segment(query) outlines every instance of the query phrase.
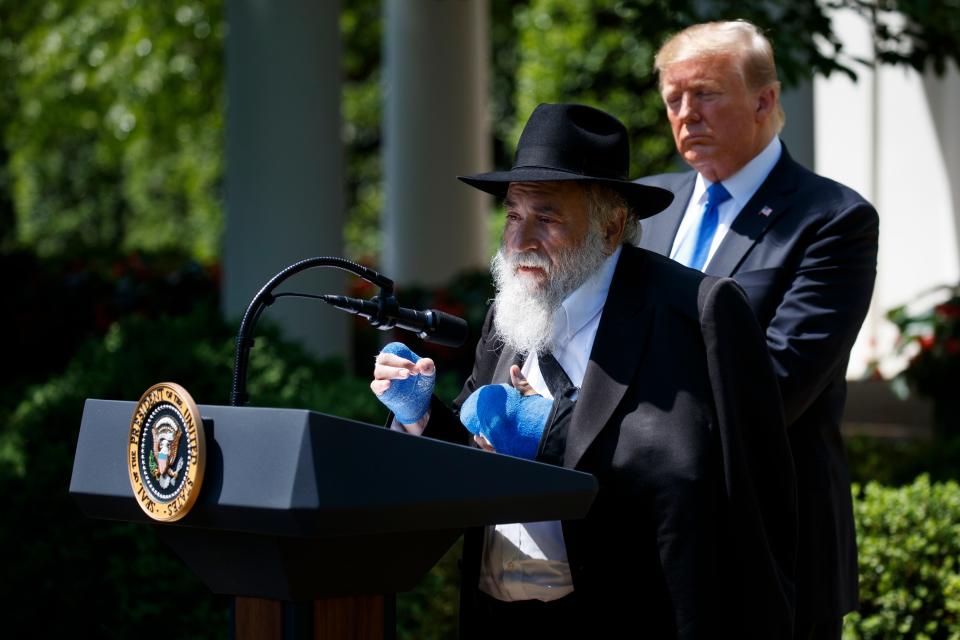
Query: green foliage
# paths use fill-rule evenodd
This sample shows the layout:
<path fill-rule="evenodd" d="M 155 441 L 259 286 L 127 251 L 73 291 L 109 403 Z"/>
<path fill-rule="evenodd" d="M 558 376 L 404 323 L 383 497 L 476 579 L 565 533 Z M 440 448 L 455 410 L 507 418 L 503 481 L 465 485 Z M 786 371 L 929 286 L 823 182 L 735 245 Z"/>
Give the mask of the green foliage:
<path fill-rule="evenodd" d="M 0 406 L 0 490 L 7 498 L 4 523 L 0 530 L 0 545 L 18 551 L 6 558 L 0 589 L 5 611 L 4 630 L 12 635 L 76 635 L 77 620 L 83 620 L 85 635 L 113 638 L 166 636 L 171 612 L 176 612 L 178 634 L 185 638 L 225 638 L 229 628 L 229 599 L 213 595 L 157 540 L 152 527 L 91 520 L 81 515 L 67 495 L 84 398 L 134 399 L 158 380 L 174 380 L 184 385 L 201 404 L 226 404 L 229 398 L 235 331 L 221 319 L 213 300 L 180 315 L 131 315 L 114 322 L 103 337 L 86 340 L 63 371 L 26 390 L 15 404 Z M 282 340 L 269 325 L 260 330 L 250 359 L 249 390 L 253 405 L 301 407 L 381 425 L 387 413 L 369 391 L 369 378 L 344 375 L 343 365 L 335 361 L 319 362 L 296 345 Z M 398 623 L 400 638 L 450 637 L 456 624 L 456 551 L 451 551 L 415 591 L 398 597 Z M 449 398 L 459 385 L 450 375 L 438 381 L 438 392 Z M 58 616 L 46 615 L 50 602 L 57 602 Z"/>
<path fill-rule="evenodd" d="M 491 18 L 489 35 L 491 55 L 490 102 L 488 107 L 493 138 L 493 167 L 503 168 L 512 166 L 515 138 L 514 124 L 518 117 L 516 113 L 516 99 L 517 73 L 521 58 L 521 47 L 515 15 L 529 5 L 529 0 L 489 0 Z"/>
<path fill-rule="evenodd" d="M 214 261 L 222 228 L 224 11 L 222 0 L 184 0 L 173 5 L 135 0 L 51 0 L 44 2 L 0 1 L 0 244 L 2 252 L 20 243 L 47 255 L 96 251 L 179 249 L 206 263 Z M 767 28 L 776 46 L 782 78 L 788 86 L 815 73 L 845 72 L 853 76 L 856 64 L 833 33 L 824 7 L 850 7 L 870 20 L 880 62 L 943 70 L 960 49 L 956 0 L 885 0 L 879 3 L 841 0 L 825 4 L 782 0 L 747 4 L 726 0 L 704 3 L 657 0 L 491 0 L 491 115 L 496 166 L 509 166 L 519 130 L 537 102 L 578 101 L 599 105 L 625 120 L 632 136 L 634 176 L 667 168 L 674 155 L 651 71 L 652 54 L 666 35 L 703 19 L 743 17 Z M 344 232 L 348 256 L 372 263 L 380 249 L 379 220 L 383 206 L 381 50 L 382 0 L 353 0 L 343 3 L 340 26 L 343 37 L 343 138 L 345 145 L 348 216 Z M 907 19 L 895 19 L 893 9 L 901 10 Z"/>
<path fill-rule="evenodd" d="M 638 176 L 668 169 L 673 159 L 673 145 L 658 92 L 652 61 L 657 49 L 670 35 L 692 24 L 713 20 L 746 19 L 759 26 L 773 42 L 781 81 L 787 88 L 816 74 L 844 73 L 854 78 L 860 61 L 848 55 L 833 29 L 824 3 L 775 0 L 755 4 L 724 0 L 713 2 L 672 2 L 665 0 L 533 0 L 515 12 L 519 52 L 516 71 L 515 118 L 508 144 L 514 145 L 530 112 L 541 102 L 579 102 L 596 106 L 614 114 L 626 124 L 631 137 L 631 175 Z M 956 27 L 959 14 L 955 2 L 884 1 L 884 12 L 873 11 L 873 4 L 856 0 L 837 0 L 828 6 L 852 8 L 865 16 L 875 33 L 881 63 L 909 64 L 921 70 L 928 62 L 942 72 L 946 60 L 960 57 L 960 31 Z M 896 29 L 887 8 L 903 8 L 911 18 Z M 934 17 L 943 14 L 944 23 Z"/>
<path fill-rule="evenodd" d="M 180 0 L 172 5 L 141 0 L 0 0 L 0 251 L 10 260 L 0 265 L 21 284 L 3 327 L 15 365 L 0 380 L 0 490 L 7 500 L 0 545 L 9 550 L 0 587 L 7 635 L 167 636 L 172 611 L 181 637 L 226 637 L 228 600 L 212 596 L 157 540 L 150 527 L 86 520 L 68 499 L 67 488 L 83 402 L 88 397 L 135 399 L 158 379 L 178 380 L 203 403 L 227 403 L 234 333 L 218 316 L 209 268 L 158 269 L 131 249 L 186 252 L 207 265 L 215 260 L 222 226 L 224 19 L 222 0 Z M 518 130 L 538 101 L 577 100 L 600 105 L 625 120 L 633 136 L 632 173 L 638 175 L 666 168 L 674 152 L 650 69 L 653 51 L 667 33 L 712 16 L 745 17 L 770 30 L 786 84 L 814 73 L 852 72 L 853 67 L 817 3 L 668 3 L 663 0 L 491 0 L 493 69 L 491 110 L 497 166 L 509 166 Z M 382 204 L 380 47 L 383 34 L 380 0 L 343 2 L 344 131 L 350 216 L 345 231 L 349 255 L 359 259 L 379 252 L 377 229 Z M 382 422 L 386 411 L 369 395 L 367 375 L 347 376 L 339 363 L 318 363 L 265 326 L 252 353 L 248 390 L 255 405 L 309 408 L 374 423 Z M 872 4 L 837 0 L 871 17 L 881 61 L 940 68 L 959 51 L 956 3 L 915 0 Z M 859 638 L 897 637 L 894 626 L 908 636 L 942 638 L 947 613 L 957 614 L 938 592 L 958 600 L 956 581 L 935 593 L 939 571 L 884 558 L 885 566 L 911 594 L 888 598 L 871 582 L 863 590 L 869 602 L 848 630 Z M 451 551 L 416 591 L 398 597 L 399 637 L 451 637 L 456 609 L 456 549 Z M 946 517 L 957 521 L 956 509 L 940 503 L 936 487 L 877 508 L 861 546 L 875 576 L 882 536 L 891 536 L 890 548 L 910 547 L 881 515 L 933 508 L 909 521 L 916 534 L 945 550 Z M 473 282 L 467 276 L 445 293 L 423 292 L 427 306 L 462 310 L 478 328 L 489 281 Z M 82 259 L 51 266 L 10 252 L 19 245 L 45 256 Z M 439 395 L 449 399 L 460 387 L 456 374 L 438 380 Z M 883 471 L 882 454 L 867 453 L 867 474 Z M 464 367 L 449 352 L 423 352 L 450 360 L 450 372 Z M 896 24 L 886 12 L 896 5 L 910 18 Z M 953 464 L 956 448 L 941 447 L 944 468 Z M 915 471 L 915 466 L 897 470 L 897 482 Z M 876 504 L 868 487 L 863 503 Z"/>
<path fill-rule="evenodd" d="M 221 229 L 220 194 L 223 152 L 223 44 L 225 29 L 220 1 L 185 1 L 174 6 L 138 0 L 51 0 L 19 32 L 0 42 L 12 85 L 12 109 L 0 119 L 9 160 L 9 177 L 17 219 L 17 240 L 45 255 L 79 255 L 88 250 L 181 249 L 206 262 L 216 257 Z"/>
<path fill-rule="evenodd" d="M 8 518 L 0 529 L 0 544 L 19 551 L 5 561 L 5 580 L 0 583 L 0 595 L 5 603 L 7 629 L 15 635 L 73 635 L 78 620 L 83 620 L 86 634 L 119 639 L 163 628 L 170 611 L 177 611 L 178 627 L 194 637 L 226 637 L 227 601 L 213 596 L 157 542 L 151 528 L 89 520 L 81 515 L 66 494 L 84 399 L 88 397 L 135 399 L 152 383 L 167 376 L 184 381 L 204 402 L 216 388 L 212 381 L 223 380 L 230 368 L 222 362 L 229 344 L 212 345 L 202 338 L 221 326 L 214 308 L 202 307 L 189 316 L 148 319 L 133 317 L 113 325 L 103 340 L 88 340 L 63 372 L 28 390 L 16 406 L 0 408 L 3 427 L 0 442 L 0 490 L 8 499 Z M 56 601 L 58 614 L 50 617 L 47 607 Z"/>
<path fill-rule="evenodd" d="M 634 3 L 609 0 L 590 2 L 583 0 L 535 0 L 516 14 L 520 54 L 516 77 L 516 118 L 508 143 L 514 146 L 527 119 L 537 104 L 544 102 L 579 102 L 599 107 L 620 118 L 626 125 L 631 137 L 631 175 L 638 176 L 666 169 L 673 156 L 673 145 L 652 71 L 652 61 L 657 43 L 666 31 L 675 29 L 681 16 L 666 3 L 655 2 L 642 9 Z"/>
<path fill-rule="evenodd" d="M 889 486 L 902 486 L 910 483 L 921 474 L 927 474 L 933 481 L 960 480 L 960 438 L 925 440 L 904 440 L 863 436 L 844 439 L 848 459 L 851 478 L 854 483 L 866 483 L 872 481 Z"/>
<path fill-rule="evenodd" d="M 931 484 L 927 476 L 921 476 L 911 485 L 894 490 L 872 482 L 864 488 L 854 487 L 860 570 L 860 609 L 846 617 L 844 625 L 844 640 L 864 640 L 906 638 L 932 640 L 960 638 L 960 500 L 960 487 L 954 482 Z"/>
<path fill-rule="evenodd" d="M 459 586 L 460 582 L 458 565 L 462 550 L 462 539 L 457 541 L 414 590 L 397 596 L 397 640 L 438 640 L 457 638 L 458 618 Z"/>
<path fill-rule="evenodd" d="M 15 0 L 0 0 L 0 106 L 0 186 L 0 251 L 10 251 L 16 246 L 16 223 L 12 193 L 12 178 L 9 166 L 10 151 L 3 139 L 7 123 L 19 104 L 19 96 L 16 90 L 17 66 L 19 42 L 38 20 L 42 9 L 41 3 L 26 3 Z"/>
<path fill-rule="evenodd" d="M 118 318 L 131 314 L 147 317 L 168 313 L 183 313 L 187 306 L 203 301 L 215 301 L 218 294 L 218 269 L 171 256 L 134 254 L 106 258 L 89 256 L 82 261 L 40 258 L 28 252 L 0 253 L 0 273 L 12 274 L 5 292 L 8 312 L 0 315 L 0 334 L 21 338 L 7 342 L 6 355 L 18 366 L 0 369 L 0 406 L 8 406 L 22 395 L 26 387 L 44 380 L 50 373 L 62 371 L 81 343 L 93 337 L 100 338 Z"/>
<path fill-rule="evenodd" d="M 789 85 L 816 72 L 826 73 L 848 69 L 837 59 L 841 47 L 832 34 L 829 22 L 817 5 L 782 1 L 745 5 L 739 2 L 679 3 L 662 0 L 535 0 L 516 14 L 521 52 L 517 72 L 516 119 L 512 138 L 515 142 L 525 121 L 536 105 L 542 102 L 581 102 L 602 108 L 618 116 L 626 125 L 631 137 L 631 175 L 644 175 L 668 169 L 674 157 L 674 148 L 652 65 L 657 49 L 670 35 L 692 24 L 709 20 L 744 18 L 756 23 L 774 42 L 782 79 Z M 823 55 L 813 41 L 819 40 L 832 55 Z"/>
<path fill-rule="evenodd" d="M 0 467 L 0 476 L 21 477 L 40 459 L 50 456 L 49 426 L 42 428 L 51 421 L 70 434 L 78 428 L 84 398 L 135 399 L 157 380 L 174 380 L 186 387 L 199 402 L 207 404 L 228 404 L 234 351 L 234 331 L 221 319 L 218 308 L 211 304 L 202 304 L 186 315 L 128 316 L 113 324 L 102 340 L 94 339 L 83 344 L 64 372 L 30 389 L 12 411 L 0 438 L 0 442 L 21 442 L 23 447 L 6 447 L 19 453 Z M 267 326 L 260 330 L 250 357 L 248 389 L 252 405 L 306 408 L 372 423 L 382 423 L 387 412 L 369 392 L 369 380 L 345 376 L 342 362 L 319 362 L 296 344 L 281 340 L 276 331 Z M 59 439 L 58 459 L 72 460 L 69 444 L 75 441 L 75 435 Z M 33 447 L 43 448 L 44 456 L 37 455 Z"/>
<path fill-rule="evenodd" d="M 853 0 L 843 0 L 840 4 L 851 8 L 868 17 L 873 27 L 873 36 L 878 59 L 881 63 L 905 65 L 921 72 L 931 68 L 939 75 L 945 74 L 948 61 L 958 62 L 960 51 L 960 4 L 955 0 L 876 0 L 872 2 Z"/>
<path fill-rule="evenodd" d="M 377 0 L 354 0 L 343 5 L 340 23 L 343 45 L 343 83 L 342 92 L 343 138 L 346 161 L 346 205 L 349 213 L 344 228 L 345 251 L 351 259 L 373 263 L 380 250 L 380 236 L 378 232 L 383 204 L 383 168 L 380 154 L 383 101 L 381 85 L 381 42 L 383 34 L 381 2 Z"/>

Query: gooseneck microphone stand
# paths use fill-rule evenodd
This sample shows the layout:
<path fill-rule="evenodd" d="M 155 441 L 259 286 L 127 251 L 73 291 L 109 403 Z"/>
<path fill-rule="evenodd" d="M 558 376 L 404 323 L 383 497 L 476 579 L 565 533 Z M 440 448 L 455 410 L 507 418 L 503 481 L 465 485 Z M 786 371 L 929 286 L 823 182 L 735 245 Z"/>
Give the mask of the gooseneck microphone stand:
<path fill-rule="evenodd" d="M 231 396 L 231 406 L 243 406 L 248 399 L 246 391 L 246 381 L 250 350 L 254 345 L 253 331 L 262 312 L 280 296 L 291 296 L 313 298 L 324 300 L 322 296 L 294 293 L 273 294 L 274 289 L 292 276 L 309 269 L 320 267 L 333 267 L 348 271 L 379 287 L 381 293 L 370 301 L 376 303 L 378 310 L 375 317 L 370 318 L 371 324 L 386 329 L 392 326 L 388 313 L 398 306 L 394 295 L 394 284 L 392 280 L 371 269 L 342 258 L 321 256 L 304 259 L 285 268 L 270 279 L 259 291 L 249 304 L 242 318 L 236 341 L 235 358 Z"/>

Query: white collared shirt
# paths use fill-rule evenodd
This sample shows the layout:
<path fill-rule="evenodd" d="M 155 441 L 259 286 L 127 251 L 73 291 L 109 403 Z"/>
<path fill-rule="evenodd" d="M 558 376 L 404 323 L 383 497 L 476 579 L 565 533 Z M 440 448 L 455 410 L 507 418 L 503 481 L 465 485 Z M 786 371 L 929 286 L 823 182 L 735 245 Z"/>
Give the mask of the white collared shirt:
<path fill-rule="evenodd" d="M 486 528 L 484 550 L 479 583 L 480 589 L 495 598 L 506 601 L 537 599 L 547 601 L 558 599 L 572 592 L 573 586 L 560 521 L 504 524 Z M 608 292 L 621 251 L 619 246 L 586 282 L 567 297 L 556 312 L 551 340 L 552 352 L 576 388 L 581 387 Z M 521 369 L 534 390 L 548 398 L 553 397 L 543 377 L 536 356 L 528 356 Z"/>
<path fill-rule="evenodd" d="M 723 185 L 732 196 L 718 207 L 718 226 L 713 238 L 704 268 L 706 268 L 736 217 L 757 191 L 778 161 L 782 152 L 782 145 L 779 137 L 774 136 L 770 143 L 757 155 L 734 175 L 722 181 Z M 676 260 L 682 246 L 695 242 L 707 197 L 707 189 L 713 184 L 698 173 L 696 179 L 693 192 L 678 230 L 669 256 Z M 687 255 L 694 254 L 690 250 Z"/>

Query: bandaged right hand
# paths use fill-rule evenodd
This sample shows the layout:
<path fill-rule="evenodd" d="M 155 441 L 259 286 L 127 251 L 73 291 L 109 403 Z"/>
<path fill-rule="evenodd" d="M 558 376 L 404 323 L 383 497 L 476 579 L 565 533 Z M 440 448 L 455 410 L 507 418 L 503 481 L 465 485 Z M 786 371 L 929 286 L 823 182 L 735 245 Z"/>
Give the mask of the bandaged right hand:
<path fill-rule="evenodd" d="M 393 412 L 396 420 L 402 424 L 409 425 L 415 424 L 428 413 L 435 381 L 435 366 L 431 358 L 420 358 L 402 343 L 394 342 L 385 346 L 377 357 L 371 389 L 380 401 Z"/>

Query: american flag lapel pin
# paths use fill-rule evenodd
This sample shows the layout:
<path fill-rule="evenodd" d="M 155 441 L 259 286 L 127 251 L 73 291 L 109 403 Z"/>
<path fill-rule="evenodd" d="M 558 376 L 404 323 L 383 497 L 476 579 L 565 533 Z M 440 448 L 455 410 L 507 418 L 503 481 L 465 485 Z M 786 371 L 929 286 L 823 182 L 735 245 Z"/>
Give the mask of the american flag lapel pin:
<path fill-rule="evenodd" d="M 772 208 L 768 206 L 764 206 L 759 212 L 759 214 L 765 217 L 769 217 L 769 215 L 773 212 Z"/>

